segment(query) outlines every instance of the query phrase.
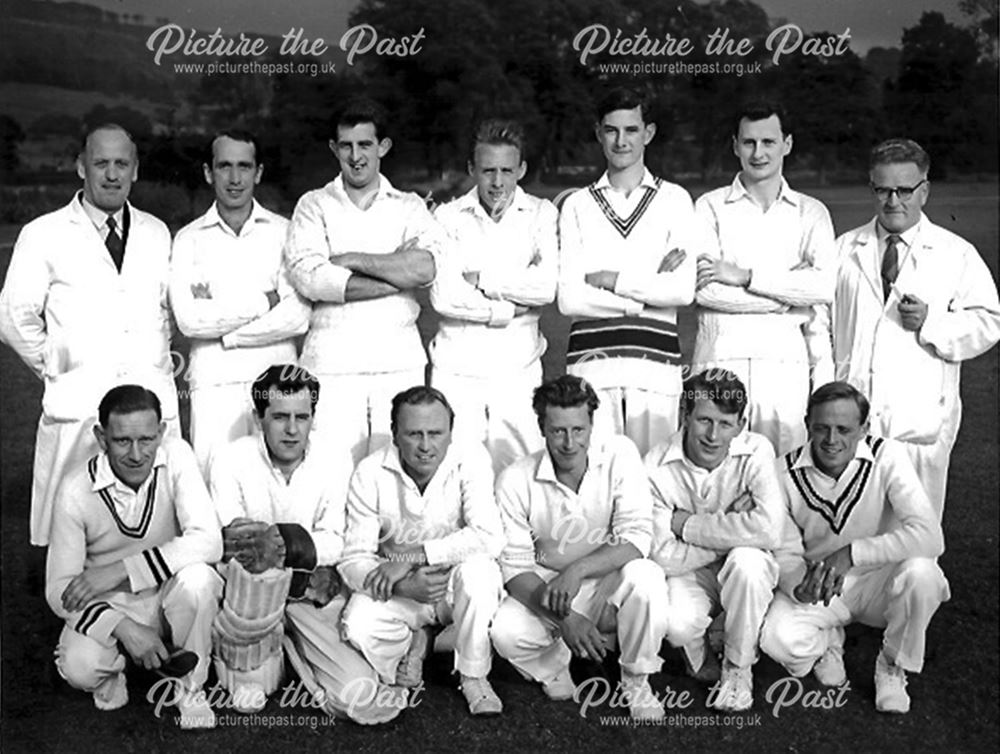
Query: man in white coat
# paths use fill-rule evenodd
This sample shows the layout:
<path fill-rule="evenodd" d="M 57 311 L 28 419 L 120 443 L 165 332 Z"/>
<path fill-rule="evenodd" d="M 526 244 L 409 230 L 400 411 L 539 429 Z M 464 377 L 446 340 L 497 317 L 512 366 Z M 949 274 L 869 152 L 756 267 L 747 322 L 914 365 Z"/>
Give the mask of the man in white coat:
<path fill-rule="evenodd" d="M 834 347 L 838 379 L 851 383 L 871 401 L 872 433 L 904 441 L 939 519 L 943 516 L 949 459 L 962 416 L 959 390 L 960 362 L 982 354 L 1000 340 L 1000 307 L 995 281 L 976 249 L 962 238 L 930 221 L 921 211 L 929 196 L 929 155 L 916 143 L 907 139 L 890 139 L 873 148 L 870 161 L 870 178 L 877 217 L 837 239 L 840 262 L 833 309 Z"/>
<path fill-rule="evenodd" d="M 94 409 L 108 388 L 128 381 L 153 389 L 160 400 L 168 434 L 179 436 L 176 393 L 170 354 L 170 327 L 167 294 L 170 234 L 162 221 L 129 205 L 127 199 L 138 172 L 137 148 L 128 132 L 117 124 L 104 124 L 89 131 L 77 161 L 77 171 L 84 184 L 67 206 L 29 222 L 19 234 L 0 299 L 0 339 L 12 347 L 45 386 L 35 448 L 29 541 L 36 546 L 48 545 L 52 506 L 58 485 L 66 473 L 97 452 Z"/>
<path fill-rule="evenodd" d="M 288 221 L 256 202 L 253 194 L 263 172 L 257 140 L 249 131 L 225 130 L 213 137 L 203 169 L 206 182 L 214 188 L 216 200 L 208 210 L 179 231 L 173 243 L 170 277 L 170 302 L 180 330 L 192 339 L 187 377 L 191 391 L 191 442 L 203 473 L 207 473 L 212 452 L 241 436 L 253 434 L 254 424 L 249 388 L 255 377 L 270 365 L 297 361 L 294 337 L 307 331 L 310 309 L 290 285 L 282 254 Z"/>

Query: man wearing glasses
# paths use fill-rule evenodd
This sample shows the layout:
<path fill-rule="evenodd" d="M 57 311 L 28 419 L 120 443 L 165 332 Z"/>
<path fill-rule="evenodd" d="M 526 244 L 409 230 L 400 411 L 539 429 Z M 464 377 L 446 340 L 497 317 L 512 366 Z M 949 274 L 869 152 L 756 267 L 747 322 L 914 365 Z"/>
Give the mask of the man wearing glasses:
<path fill-rule="evenodd" d="M 837 379 L 849 382 L 870 398 L 872 434 L 903 440 L 940 521 L 943 513 L 949 457 L 962 416 L 959 389 L 960 361 L 981 355 L 1000 340 L 1000 306 L 995 281 L 976 249 L 960 237 L 930 221 L 921 211 L 929 195 L 929 155 L 916 143 L 907 139 L 892 139 L 875 146 L 870 157 L 870 178 L 877 216 L 868 223 L 841 236 L 837 244 L 841 262 L 833 307 L 834 345 Z"/>

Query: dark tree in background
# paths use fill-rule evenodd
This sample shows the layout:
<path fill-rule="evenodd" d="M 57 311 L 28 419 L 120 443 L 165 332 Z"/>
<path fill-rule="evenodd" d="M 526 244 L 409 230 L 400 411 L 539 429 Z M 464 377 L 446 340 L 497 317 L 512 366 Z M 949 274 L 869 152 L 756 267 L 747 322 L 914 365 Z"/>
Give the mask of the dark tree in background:
<path fill-rule="evenodd" d="M 980 49 L 975 32 L 947 22 L 941 13 L 929 12 L 922 15 L 918 24 L 904 31 L 899 77 L 888 89 L 885 102 L 888 120 L 897 133 L 906 134 L 921 143 L 933 155 L 932 174 L 935 178 L 945 177 L 950 170 L 978 170 L 989 164 L 995 170 L 997 158 L 997 131 L 996 60 L 980 59 Z"/>

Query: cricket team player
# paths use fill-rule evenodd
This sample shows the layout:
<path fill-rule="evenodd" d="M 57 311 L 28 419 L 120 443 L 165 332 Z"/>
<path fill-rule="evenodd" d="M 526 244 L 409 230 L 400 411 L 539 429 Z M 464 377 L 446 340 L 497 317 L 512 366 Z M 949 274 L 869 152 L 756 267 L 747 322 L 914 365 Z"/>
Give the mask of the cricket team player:
<path fill-rule="evenodd" d="M 588 379 L 602 399 L 594 421 L 599 439 L 625 433 L 643 452 L 677 428 L 678 400 L 681 390 L 680 347 L 677 333 L 676 308 L 692 303 L 695 291 L 696 257 L 706 244 L 695 217 L 690 196 L 683 188 L 654 176 L 644 165 L 644 151 L 657 132 L 647 102 L 636 92 L 616 88 L 599 103 L 595 132 L 605 157 L 607 169 L 598 181 L 566 198 L 559 220 L 560 264 L 558 287 L 559 311 L 573 318 L 567 350 L 567 373 Z"/>
<path fill-rule="evenodd" d="M 817 200 L 791 189 L 782 174 L 784 159 L 792 151 L 793 141 L 784 109 L 774 103 L 762 102 L 745 105 L 736 116 L 733 149 L 742 167 L 731 184 L 700 196 L 695 205 L 698 216 L 708 225 L 715 240 L 714 249 L 698 258 L 698 330 L 693 358 L 696 369 L 715 367 L 733 371 L 745 385 L 749 398 L 749 429 L 769 437 L 777 453 L 785 453 L 804 442 L 801 421 L 810 392 L 810 366 L 815 362 L 822 382 L 832 378 L 828 306 L 832 301 L 836 267 L 833 227 L 827 208 Z"/>
<path fill-rule="evenodd" d="M 48 545 L 55 491 L 61 480 L 98 451 L 93 431 L 95 407 L 108 389 L 124 382 L 142 383 L 158 394 L 169 434 L 180 437 L 170 346 L 170 322 L 167 294 L 170 236 L 167 227 L 157 218 L 133 207 L 126 201 L 138 173 L 137 147 L 127 131 L 114 123 L 90 129 L 77 160 L 77 171 L 84 185 L 67 206 L 38 218 L 21 228 L 0 297 L 0 336 L 45 384 L 35 445 L 29 541 L 34 545 Z"/>
<path fill-rule="evenodd" d="M 507 595 L 494 618 L 491 635 L 496 650 L 527 678 L 541 683 L 544 693 L 553 700 L 570 700 L 575 690 L 569 667 L 571 654 L 600 662 L 616 643 L 620 647 L 621 691 L 634 719 L 662 720 L 665 710 L 648 683 L 648 675 L 659 671 L 663 660 L 657 654 L 668 625 L 667 597 L 660 568 L 648 559 L 652 533 L 650 488 L 636 447 L 628 438 L 617 436 L 592 442 L 593 418 L 600 401 L 594 389 L 581 378 L 567 375 L 541 385 L 532 400 L 547 447 L 513 463 L 498 477 L 496 492 L 508 540 L 500 558 Z"/>
<path fill-rule="evenodd" d="M 901 442 L 869 435 L 869 401 L 848 383 L 834 382 L 820 387 L 810 398 L 806 420 L 810 442 L 779 460 L 778 469 L 788 514 L 780 552 L 780 588 L 765 618 L 760 648 L 798 678 L 812 670 L 821 684 L 838 687 L 847 681 L 843 660 L 844 626 L 855 621 L 885 629 L 875 668 L 875 703 L 879 712 L 908 713 L 911 704 L 906 688 L 906 673 L 922 671 L 927 627 L 939 605 L 949 599 L 949 585 L 936 561 L 944 548 L 941 524 Z"/>
<path fill-rule="evenodd" d="M 1000 305 L 993 276 L 974 247 L 950 231 L 933 223 L 922 211 L 930 194 L 928 154 L 917 144 L 909 139 L 891 139 L 876 146 L 871 153 L 869 175 L 877 214 L 870 222 L 841 236 L 837 242 L 841 261 L 833 307 L 834 341 L 838 378 L 856 386 L 871 402 L 873 433 L 903 441 L 939 519 L 943 516 L 949 459 L 961 421 L 960 362 L 984 353 L 1000 340 Z"/>
<path fill-rule="evenodd" d="M 488 119 L 477 126 L 468 167 L 476 185 L 461 197 L 436 209 L 435 216 L 447 232 L 450 242 L 431 291 L 432 305 L 443 316 L 429 350 L 432 363 L 431 383 L 447 395 L 456 412 L 455 443 L 484 442 L 491 455 L 495 473 L 516 459 L 541 448 L 542 442 L 530 405 L 532 391 L 542 380 L 541 358 L 548 345 L 539 328 L 539 309 L 555 299 L 558 261 L 557 212 L 552 203 L 525 193 L 517 183 L 526 174 L 524 135 L 519 123 Z"/>
<path fill-rule="evenodd" d="M 260 433 L 242 437 L 219 450 L 211 465 L 210 490 L 222 530 L 224 549 L 221 571 L 226 579 L 224 598 L 214 625 L 215 666 L 220 683 L 231 692 L 233 708 L 245 712 L 259 711 L 283 680 L 283 646 L 302 681 L 330 714 L 344 715 L 362 724 L 384 723 L 398 715 L 401 705 L 381 705 L 383 688 L 370 664 L 340 637 L 339 622 L 345 599 L 334 567 L 343 554 L 346 491 L 353 465 L 346 449 L 337 458 L 310 441 L 311 427 L 320 389 L 319 381 L 307 371 L 292 364 L 276 364 L 264 371 L 252 384 L 251 393 Z"/>
<path fill-rule="evenodd" d="M 270 365 L 296 361 L 297 355 L 293 337 L 307 331 L 310 312 L 308 305 L 298 296 L 288 280 L 282 254 L 288 223 L 284 218 L 264 208 L 253 197 L 263 172 L 258 142 L 250 132 L 228 129 L 214 136 L 203 169 L 206 182 L 214 188 L 215 200 L 207 212 L 180 230 L 174 240 L 170 268 L 170 301 L 179 329 L 191 339 L 188 378 L 191 406 L 190 438 L 200 467 L 206 475 L 213 450 L 253 431 L 254 425 L 249 388 L 254 378 Z"/>
<path fill-rule="evenodd" d="M 315 305 L 299 363 L 317 376 L 326 388 L 317 409 L 315 435 L 326 445 L 341 444 L 349 449 L 356 463 L 390 439 L 388 407 L 394 394 L 412 385 L 424 383 L 426 355 L 415 323 L 420 309 L 414 290 L 432 284 L 444 234 L 418 195 L 397 190 L 380 171 L 381 162 L 393 145 L 386 133 L 386 113 L 370 100 L 351 100 L 337 117 L 329 146 L 340 165 L 340 174 L 324 187 L 304 194 L 294 210 L 285 250 L 287 267 L 295 288 Z"/>
<path fill-rule="evenodd" d="M 185 692 L 178 695 L 181 728 L 215 727 L 215 715 L 201 690 L 206 679 L 211 648 L 211 628 L 221 594 L 221 579 L 208 564 L 218 561 L 223 547 L 209 497 L 190 447 L 182 439 L 164 439 L 165 425 L 156 393 L 137 385 L 121 385 L 110 390 L 100 402 L 94 436 L 101 451 L 71 470 L 60 488 L 55 503 L 47 564 L 46 597 L 51 609 L 65 622 L 56 651 L 57 672 L 72 686 L 91 693 L 98 710 L 115 710 L 127 704 L 126 655 L 147 669 L 161 668 L 179 648 L 196 654 L 195 668 L 178 681 Z"/>
<path fill-rule="evenodd" d="M 393 397 L 391 414 L 393 443 L 369 455 L 354 470 L 347 497 L 347 528 L 344 556 L 338 568 L 352 594 L 342 616 L 342 635 L 362 652 L 384 684 L 411 687 L 421 683 L 421 668 L 430 626 L 450 626 L 455 648 L 455 670 L 460 676 L 460 687 L 472 715 L 490 715 L 502 712 L 502 704 L 487 679 L 493 658 L 488 630 L 500 600 L 503 585 L 496 559 L 504 545 L 503 527 L 493 494 L 493 476 L 490 457 L 482 444 L 459 445 L 450 441 L 454 414 L 445 396 L 432 387 L 416 386 Z"/>
<path fill-rule="evenodd" d="M 684 383 L 682 429 L 650 451 L 645 459 L 654 499 L 652 560 L 664 570 L 671 609 L 667 639 L 683 649 L 690 674 L 703 681 L 720 681 L 719 663 L 707 641 L 706 631 L 720 609 L 724 611 L 724 653 L 720 684 L 709 694 L 709 705 L 723 711 L 744 711 L 752 706 L 752 666 L 756 660 L 760 628 L 778 582 L 778 564 L 771 552 L 779 542 L 783 516 L 783 501 L 774 468 L 775 457 L 772 446 L 765 436 L 745 430 L 748 397 L 743 383 L 730 372 L 710 370 L 691 377 Z"/>

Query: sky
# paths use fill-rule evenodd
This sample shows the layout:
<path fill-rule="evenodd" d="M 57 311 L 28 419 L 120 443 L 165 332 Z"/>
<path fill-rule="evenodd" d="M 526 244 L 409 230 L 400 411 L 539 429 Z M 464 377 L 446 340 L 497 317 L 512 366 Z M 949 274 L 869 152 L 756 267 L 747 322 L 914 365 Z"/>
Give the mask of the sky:
<path fill-rule="evenodd" d="M 157 17 L 166 17 L 179 25 L 210 31 L 220 27 L 224 32 L 244 31 L 283 35 L 293 27 L 302 28 L 307 38 L 321 37 L 334 45 L 347 28 L 349 12 L 358 4 L 357 0 L 298 0 L 279 2 L 272 0 L 227 0 L 223 2 L 207 2 L 191 0 L 91 0 L 91 4 L 124 13 L 145 15 L 150 23 Z M 851 50 L 862 55 L 873 46 L 900 46 L 902 28 L 915 25 L 923 11 L 941 11 L 951 22 L 964 23 L 965 19 L 958 9 L 958 0 L 755 0 L 773 18 L 781 18 L 802 28 L 804 32 L 825 31 L 837 34 L 851 28 Z"/>

